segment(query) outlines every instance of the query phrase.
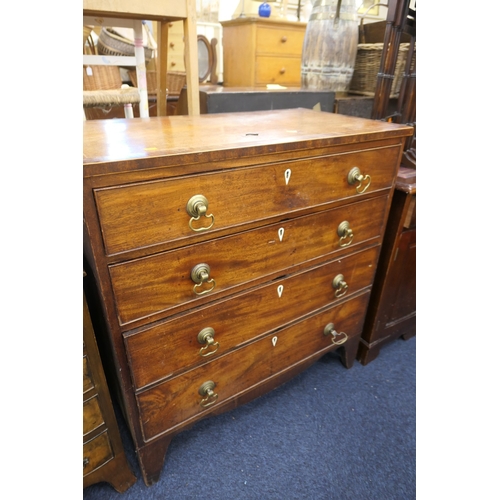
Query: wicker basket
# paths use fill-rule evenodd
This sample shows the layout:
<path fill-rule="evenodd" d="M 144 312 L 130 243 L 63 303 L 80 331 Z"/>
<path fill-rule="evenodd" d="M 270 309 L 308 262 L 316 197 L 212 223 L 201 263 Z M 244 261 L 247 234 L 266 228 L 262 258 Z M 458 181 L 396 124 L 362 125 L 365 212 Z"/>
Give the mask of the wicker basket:
<path fill-rule="evenodd" d="M 349 88 L 349 92 L 366 96 L 374 97 L 377 83 L 377 76 L 380 70 L 380 66 L 384 47 L 384 43 L 365 43 L 365 39 L 364 18 L 373 7 L 380 6 L 388 8 L 388 4 L 380 2 L 376 2 L 366 9 L 365 13 L 361 16 L 359 26 L 359 42 L 353 76 Z M 394 98 L 399 96 L 403 76 L 410 44 L 408 43 L 400 43 L 394 74 L 394 79 L 391 88 L 390 98 Z M 415 45 L 411 69 L 415 68 L 416 49 Z"/>
<path fill-rule="evenodd" d="M 358 51 L 353 76 L 350 85 L 349 92 L 374 97 L 377 81 L 377 76 L 380 70 L 380 66 L 384 43 L 372 43 L 370 44 L 358 44 Z M 400 91 L 404 71 L 410 43 L 401 43 L 399 49 L 390 96 L 393 98 L 398 96 Z M 412 61 L 412 70 L 415 65 L 416 49 Z"/>
<path fill-rule="evenodd" d="M 167 92 L 169 96 L 179 96 L 182 89 L 186 84 L 186 72 L 167 72 Z M 146 71 L 148 94 L 156 94 L 157 84 L 157 73 L 154 71 Z M 137 87 L 137 78 L 136 71 L 129 71 L 130 80 L 134 87 Z"/>
<path fill-rule="evenodd" d="M 119 69 L 117 66 L 92 65 L 83 67 L 83 91 L 110 90 L 115 90 L 120 89 L 122 85 L 122 81 Z"/>
<path fill-rule="evenodd" d="M 98 54 L 103 55 L 128 56 L 135 56 L 135 49 L 133 41 L 130 40 L 124 37 L 111 28 L 107 28 L 103 27 L 99 35 L 97 46 Z M 152 59 L 154 50 L 144 45 L 145 60 L 148 62 Z"/>

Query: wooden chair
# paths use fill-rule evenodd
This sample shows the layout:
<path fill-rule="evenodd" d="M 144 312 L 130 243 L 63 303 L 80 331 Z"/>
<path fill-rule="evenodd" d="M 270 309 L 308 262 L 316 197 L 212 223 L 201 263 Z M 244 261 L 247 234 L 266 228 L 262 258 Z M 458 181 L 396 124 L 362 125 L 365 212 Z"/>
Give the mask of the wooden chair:
<path fill-rule="evenodd" d="M 110 2 L 105 0 L 83 0 L 83 19 L 84 25 L 104 26 L 117 26 L 132 27 L 136 36 L 135 58 L 131 58 L 126 62 L 121 62 L 122 57 L 101 59 L 83 61 L 89 64 L 108 64 L 122 66 L 136 66 L 138 75 L 138 85 L 140 96 L 140 117 L 148 117 L 148 97 L 144 50 L 142 43 L 142 20 L 148 20 L 157 22 L 158 63 L 157 70 L 159 75 L 157 87 L 158 116 L 166 116 L 167 71 L 168 33 L 168 23 L 172 21 L 183 20 L 185 37 L 186 77 L 187 81 L 189 114 L 199 115 L 199 93 L 196 22 L 196 5 L 195 0 L 180 0 L 176 1 L 154 0 L 143 1 L 137 0 L 123 0 Z"/>
<path fill-rule="evenodd" d="M 136 103 L 140 103 L 140 94 L 137 88 L 129 88 L 128 85 L 122 85 L 122 81 L 119 68 L 116 66 L 100 65 L 83 65 L 83 97 L 84 119 L 92 118 L 92 113 L 88 112 L 89 108 L 100 108 L 108 111 L 110 107 L 119 106 L 124 106 L 125 118 L 134 118 L 132 105 Z M 84 28 L 84 43 L 83 52 L 95 56 L 97 52 L 93 42 L 92 33 L 88 26 Z"/>

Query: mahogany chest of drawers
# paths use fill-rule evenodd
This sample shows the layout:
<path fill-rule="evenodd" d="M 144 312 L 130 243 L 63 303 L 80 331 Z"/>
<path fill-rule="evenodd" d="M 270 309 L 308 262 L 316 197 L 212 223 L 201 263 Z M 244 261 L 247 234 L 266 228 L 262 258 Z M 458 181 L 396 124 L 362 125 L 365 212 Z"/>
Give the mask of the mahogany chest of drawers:
<path fill-rule="evenodd" d="M 125 120 L 84 122 L 84 254 L 92 266 L 106 325 L 106 338 L 124 412 L 129 424 L 146 485 L 156 482 L 162 469 L 165 454 L 172 437 L 201 418 L 236 407 L 280 385 L 330 351 L 338 349 L 345 367 L 351 367 L 356 355 L 405 137 L 413 133 L 410 127 L 302 109 Z"/>
<path fill-rule="evenodd" d="M 301 80 L 301 67 L 302 47 L 307 23 L 303 23 L 254 17 L 245 17 L 227 21 L 221 22 L 223 29 L 223 78 L 224 86 L 235 87 L 245 86 L 264 87 L 268 84 L 277 84 L 285 86 L 300 86 Z"/>

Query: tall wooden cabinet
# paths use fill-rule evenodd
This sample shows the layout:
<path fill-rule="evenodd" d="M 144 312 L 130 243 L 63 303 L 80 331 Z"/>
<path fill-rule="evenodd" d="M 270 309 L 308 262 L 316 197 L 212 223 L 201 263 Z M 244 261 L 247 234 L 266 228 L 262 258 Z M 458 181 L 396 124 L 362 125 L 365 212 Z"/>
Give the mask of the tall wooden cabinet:
<path fill-rule="evenodd" d="M 107 330 L 105 338 L 111 353 L 106 361 L 112 365 L 146 485 L 154 483 L 160 475 L 166 450 L 173 436 L 205 417 L 231 409 L 277 387 L 329 352 L 338 349 L 345 367 L 350 367 L 355 360 L 386 223 L 404 139 L 413 132 L 410 127 L 303 109 L 153 118 L 147 121 L 125 120 L 84 122 L 84 250 L 95 276 Z"/>
<path fill-rule="evenodd" d="M 404 167 L 400 167 L 397 179 L 379 264 L 368 309 L 366 321 L 358 352 L 358 360 L 365 365 L 377 357 L 382 346 L 395 339 L 401 337 L 408 339 L 416 335 L 416 170 Z"/>

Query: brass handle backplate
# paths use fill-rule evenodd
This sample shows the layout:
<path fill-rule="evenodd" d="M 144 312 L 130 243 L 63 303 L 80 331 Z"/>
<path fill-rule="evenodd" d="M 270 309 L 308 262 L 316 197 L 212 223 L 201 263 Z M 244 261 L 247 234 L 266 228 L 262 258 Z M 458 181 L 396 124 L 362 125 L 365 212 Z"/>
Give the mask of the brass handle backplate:
<path fill-rule="evenodd" d="M 332 335 L 332 343 L 335 345 L 340 345 L 346 342 L 348 338 L 347 333 L 343 332 L 338 333 L 335 329 L 333 323 L 330 323 L 325 326 L 324 331 L 324 335 Z M 339 335 L 343 335 L 343 336 L 340 340 L 336 340 L 336 339 Z"/>
<path fill-rule="evenodd" d="M 367 190 L 371 183 L 371 176 L 367 174 L 368 175 L 362 175 L 360 170 L 357 166 L 351 169 L 348 175 L 348 184 L 353 185 L 359 183 L 356 188 L 356 192 L 360 194 L 364 193 Z M 362 188 L 363 184 L 366 180 L 367 184 Z"/>
<path fill-rule="evenodd" d="M 337 233 L 340 238 L 340 245 L 341 247 L 345 247 L 351 244 L 353 240 L 354 236 L 353 232 L 348 221 L 344 221 L 339 224 L 337 231 Z"/>
<path fill-rule="evenodd" d="M 199 388 L 198 392 L 203 398 L 200 402 L 201 407 L 207 407 L 212 405 L 216 402 L 218 398 L 218 394 L 214 392 L 214 389 L 216 384 L 212 381 L 205 381 Z"/>
<path fill-rule="evenodd" d="M 339 298 L 346 294 L 348 287 L 343 275 L 339 274 L 334 278 L 332 282 L 332 286 L 336 289 L 335 293 L 335 297 Z"/>
<path fill-rule="evenodd" d="M 218 350 L 219 346 L 219 342 L 215 342 L 214 338 L 215 332 L 213 328 L 207 327 L 200 331 L 197 337 L 198 342 L 201 344 L 206 344 L 200 349 L 199 354 L 200 356 L 205 357 L 209 356 L 213 354 Z M 212 347 L 212 350 L 208 351 L 206 350 Z"/>
<path fill-rule="evenodd" d="M 192 231 L 198 232 L 207 230 L 211 228 L 215 222 L 215 218 L 213 214 L 207 215 L 208 201 L 206 197 L 202 195 L 196 195 L 190 198 L 186 206 L 186 210 L 188 214 L 192 216 L 189 222 L 189 226 Z M 205 217 L 212 220 L 211 221 L 210 225 L 197 228 L 193 227 L 192 222 L 200 220 L 201 217 Z"/>
<path fill-rule="evenodd" d="M 200 263 L 193 267 L 191 271 L 191 279 L 196 283 L 193 288 L 193 292 L 197 295 L 202 295 L 211 292 L 215 288 L 216 284 L 215 280 L 212 278 L 210 278 L 210 269 L 209 265 L 204 263 Z M 203 285 L 206 284 L 213 285 L 208 289 L 203 289 Z"/>

